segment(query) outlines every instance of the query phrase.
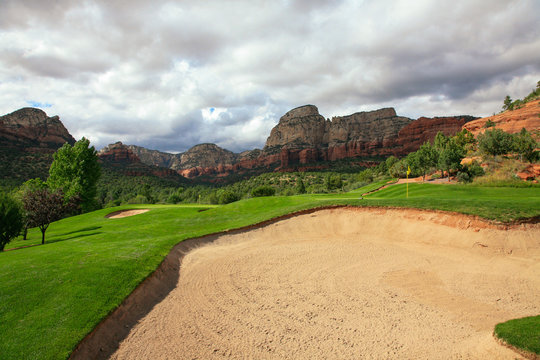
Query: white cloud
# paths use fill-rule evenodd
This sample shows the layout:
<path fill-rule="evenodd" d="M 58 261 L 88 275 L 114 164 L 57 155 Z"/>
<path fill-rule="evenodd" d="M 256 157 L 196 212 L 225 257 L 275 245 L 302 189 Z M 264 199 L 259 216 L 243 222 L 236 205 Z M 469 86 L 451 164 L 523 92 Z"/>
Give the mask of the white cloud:
<path fill-rule="evenodd" d="M 467 114 L 482 116 L 498 111 L 506 93 L 515 98 L 526 96 L 540 78 L 540 3 L 534 0 L 456 1 L 260 1 L 235 0 L 230 2 L 210 1 L 74 1 L 4 0 L 0 4 L 0 114 L 9 113 L 32 102 L 52 105 L 45 109 L 49 115 L 60 115 L 67 128 L 77 137 L 87 136 L 98 148 L 116 140 L 162 150 L 183 151 L 200 142 L 213 142 L 235 151 L 263 146 L 271 128 L 288 109 L 308 103 L 318 106 L 322 115 L 328 117 L 392 106 L 402 115 L 411 117 Z"/>

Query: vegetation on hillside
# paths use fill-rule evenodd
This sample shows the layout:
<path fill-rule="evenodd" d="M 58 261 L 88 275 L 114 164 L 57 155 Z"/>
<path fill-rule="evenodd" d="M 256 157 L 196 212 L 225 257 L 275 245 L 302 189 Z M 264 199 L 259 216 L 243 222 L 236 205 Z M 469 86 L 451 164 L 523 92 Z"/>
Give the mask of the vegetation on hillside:
<path fill-rule="evenodd" d="M 510 110 L 510 111 L 521 108 L 524 104 L 537 99 L 540 98 L 540 81 L 538 81 L 535 89 L 532 90 L 527 96 L 522 99 L 520 99 L 512 100 L 510 96 L 508 94 L 505 98 L 503 102 L 503 111 L 506 110 Z"/>

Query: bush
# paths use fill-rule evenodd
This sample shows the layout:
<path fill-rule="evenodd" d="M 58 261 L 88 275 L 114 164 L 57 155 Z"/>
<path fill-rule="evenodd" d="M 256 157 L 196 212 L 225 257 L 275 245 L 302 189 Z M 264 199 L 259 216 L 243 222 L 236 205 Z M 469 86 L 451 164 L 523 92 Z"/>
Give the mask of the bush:
<path fill-rule="evenodd" d="M 255 188 L 251 191 L 251 195 L 254 197 L 271 196 L 272 196 L 275 194 L 275 190 L 273 187 L 264 185 Z"/>
<path fill-rule="evenodd" d="M 486 130 L 483 134 L 478 135 L 478 144 L 479 148 L 483 153 L 491 155 L 499 155 L 506 154 L 512 151 L 514 144 L 513 137 L 511 134 L 507 133 L 500 129 L 494 129 L 490 130 Z"/>
<path fill-rule="evenodd" d="M 232 192 L 227 190 L 223 190 L 219 195 L 219 199 L 218 197 L 219 204 L 226 204 L 234 202 L 239 200 L 239 196 Z"/>
<path fill-rule="evenodd" d="M 18 236 L 23 226 L 23 215 L 20 206 L 11 196 L 1 193 L 0 194 L 0 251 L 3 251 L 4 247 L 14 238 Z"/>
<path fill-rule="evenodd" d="M 174 204 L 176 204 L 182 201 L 182 198 L 177 194 L 171 194 L 167 199 L 167 203 Z"/>

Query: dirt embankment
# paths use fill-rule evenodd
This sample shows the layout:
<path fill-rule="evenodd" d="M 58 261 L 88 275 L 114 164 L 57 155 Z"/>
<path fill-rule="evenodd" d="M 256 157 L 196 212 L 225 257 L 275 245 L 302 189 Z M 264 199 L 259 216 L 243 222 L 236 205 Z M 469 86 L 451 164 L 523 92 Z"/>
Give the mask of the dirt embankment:
<path fill-rule="evenodd" d="M 540 313 L 540 224 L 524 224 L 512 226 L 508 229 L 462 215 L 414 210 L 348 208 L 324 210 L 297 216 L 256 229 L 186 241 L 178 244 L 157 272 L 135 291 L 118 310 L 95 331 L 73 354 L 73 358 L 153 359 L 178 358 L 351 358 L 422 358 L 515 359 L 517 354 L 498 344 L 492 336 L 494 324 L 506 320 Z"/>

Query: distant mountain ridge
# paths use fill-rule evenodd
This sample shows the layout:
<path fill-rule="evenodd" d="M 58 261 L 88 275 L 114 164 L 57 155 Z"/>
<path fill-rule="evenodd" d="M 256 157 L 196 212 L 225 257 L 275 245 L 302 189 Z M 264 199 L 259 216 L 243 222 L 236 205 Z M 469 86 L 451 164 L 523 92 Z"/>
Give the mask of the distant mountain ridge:
<path fill-rule="evenodd" d="M 483 119 L 467 115 L 429 118 L 421 117 L 416 120 L 397 115 L 393 107 L 325 119 L 314 105 L 305 105 L 292 109 L 282 116 L 277 124 L 271 131 L 263 148 L 234 153 L 216 145 L 207 143 L 195 145 L 184 153 L 173 154 L 120 143 L 112 144 L 98 151 L 100 158 L 108 166 L 132 175 L 151 174 L 158 176 L 182 176 L 188 178 L 199 178 L 214 182 L 229 176 L 241 177 L 271 171 L 283 171 L 315 169 L 334 161 L 344 159 L 357 159 L 362 162 L 367 158 L 394 156 L 402 156 L 418 149 L 423 142 L 433 140 L 439 130 L 450 137 L 465 127 L 476 134 L 480 132 L 487 120 L 493 120 L 498 127 L 514 133 L 525 127 L 529 130 L 538 130 L 540 126 L 539 114 L 540 100 L 535 100 L 518 109 Z M 25 178 L 40 176 L 45 178 L 52 158 L 51 154 L 66 142 L 73 144 L 75 141 L 61 122 L 58 116 L 48 117 L 43 110 L 31 108 L 24 108 L 0 117 L 0 173 L 3 178 L 17 176 Z M 30 169 L 18 175 L 20 164 L 31 164 Z"/>
<path fill-rule="evenodd" d="M 314 105 L 304 105 L 291 110 L 281 117 L 278 124 L 272 129 L 263 149 L 255 149 L 236 154 L 213 144 L 198 144 L 184 153 L 171 154 L 132 145 L 126 146 L 145 163 L 170 168 L 189 178 L 203 177 L 210 180 L 217 180 L 232 175 L 259 173 L 265 171 L 301 169 L 310 164 L 351 158 L 401 156 L 417 150 L 424 141 L 433 140 L 437 132 L 441 131 L 446 135 L 453 135 L 462 129 L 462 125 L 478 118 L 469 115 L 429 118 L 423 117 L 415 120 L 397 115 L 393 108 L 388 108 L 325 119 Z"/>

